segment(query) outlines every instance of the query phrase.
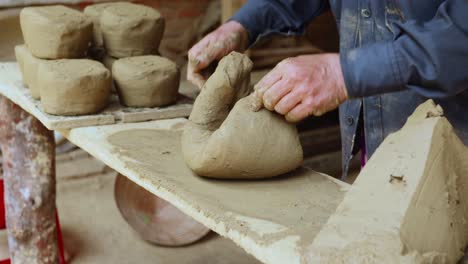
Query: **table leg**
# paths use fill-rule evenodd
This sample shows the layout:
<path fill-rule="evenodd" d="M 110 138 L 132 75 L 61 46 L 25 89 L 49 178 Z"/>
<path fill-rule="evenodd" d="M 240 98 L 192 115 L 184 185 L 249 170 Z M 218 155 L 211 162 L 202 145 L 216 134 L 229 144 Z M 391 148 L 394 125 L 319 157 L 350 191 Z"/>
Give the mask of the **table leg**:
<path fill-rule="evenodd" d="M 3 158 L 5 193 L 6 221 L 7 225 L 9 250 L 12 263 L 25 263 L 30 264 L 41 263 L 58 263 L 58 251 L 55 215 L 56 211 L 55 198 L 56 193 L 55 180 L 55 144 L 52 131 L 47 130 L 38 120 L 4 97 L 0 95 L 0 141 Z"/>

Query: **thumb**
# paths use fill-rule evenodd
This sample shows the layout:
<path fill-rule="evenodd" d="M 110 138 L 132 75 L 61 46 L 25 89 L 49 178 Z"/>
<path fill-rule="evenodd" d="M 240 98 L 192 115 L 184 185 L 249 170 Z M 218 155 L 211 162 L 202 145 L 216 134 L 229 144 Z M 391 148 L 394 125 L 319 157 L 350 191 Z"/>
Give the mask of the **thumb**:
<path fill-rule="evenodd" d="M 199 70 L 195 70 L 196 68 L 199 64 L 199 62 L 195 60 L 191 60 L 189 59 L 187 71 L 187 80 L 188 80 L 198 87 L 200 89 L 202 88 L 205 82 L 205 80 L 203 76 L 199 73 Z"/>

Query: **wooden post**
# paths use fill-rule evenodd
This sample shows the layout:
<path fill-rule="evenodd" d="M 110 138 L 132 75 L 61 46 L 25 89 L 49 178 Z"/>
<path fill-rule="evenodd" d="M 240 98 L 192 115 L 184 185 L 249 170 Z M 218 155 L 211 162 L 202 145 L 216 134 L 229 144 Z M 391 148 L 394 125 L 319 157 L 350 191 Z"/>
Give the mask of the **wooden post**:
<path fill-rule="evenodd" d="M 52 131 L 47 130 L 38 120 L 4 97 L 0 95 L 0 140 L 3 158 L 5 193 L 6 220 L 8 231 L 8 240 L 10 255 L 12 263 L 25 263 L 30 264 L 41 263 L 58 263 L 58 252 L 55 217 L 56 212 L 55 201 L 55 145 Z"/>

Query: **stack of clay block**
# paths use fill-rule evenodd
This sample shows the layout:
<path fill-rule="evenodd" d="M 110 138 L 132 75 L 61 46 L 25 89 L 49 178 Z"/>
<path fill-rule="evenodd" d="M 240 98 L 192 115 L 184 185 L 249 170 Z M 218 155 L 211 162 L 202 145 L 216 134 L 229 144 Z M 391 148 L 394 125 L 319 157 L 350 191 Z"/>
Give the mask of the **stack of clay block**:
<path fill-rule="evenodd" d="M 92 40 L 93 30 L 93 22 L 81 12 L 59 5 L 43 7 L 28 7 L 23 9 L 20 14 L 20 22 L 25 44 L 15 47 L 15 52 L 23 77 L 24 84 L 29 87 L 33 98 L 40 99 L 44 112 L 56 115 L 79 115 L 96 113 L 103 109 L 109 101 L 111 82 L 112 84 L 111 73 L 100 63 L 92 60 L 86 59 L 87 51 Z"/>
<path fill-rule="evenodd" d="M 91 5 L 87 7 L 84 13 L 61 5 L 23 8 L 20 15 L 20 22 L 25 44 L 14 48 L 25 86 L 29 87 L 32 97 L 41 101 L 44 112 L 55 115 L 81 115 L 98 113 L 108 105 L 111 94 L 112 80 L 114 79 L 121 103 L 126 106 L 139 107 L 153 107 L 169 105 L 177 100 L 180 73 L 176 64 L 167 59 L 156 55 L 164 30 L 164 21 L 159 12 L 150 7 L 124 2 Z M 101 51 L 101 59 L 108 67 L 97 61 L 96 51 Z"/>
<path fill-rule="evenodd" d="M 94 26 L 94 39 L 91 50 L 94 57 L 101 60 L 112 73 L 121 103 L 126 106 L 137 107 L 155 107 L 173 104 L 177 100 L 180 72 L 176 64 L 165 58 L 156 55 L 164 32 L 164 20 L 158 11 L 150 7 L 126 2 L 117 2 L 92 5 L 85 8 L 84 13 L 92 19 Z"/>

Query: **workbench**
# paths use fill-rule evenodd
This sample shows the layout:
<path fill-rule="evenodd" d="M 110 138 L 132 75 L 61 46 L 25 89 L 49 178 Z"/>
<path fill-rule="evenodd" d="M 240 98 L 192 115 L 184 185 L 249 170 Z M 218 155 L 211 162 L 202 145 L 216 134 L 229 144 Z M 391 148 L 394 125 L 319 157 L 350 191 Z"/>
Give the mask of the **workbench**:
<path fill-rule="evenodd" d="M 277 178 L 253 181 L 205 179 L 196 175 L 183 162 L 180 147 L 180 136 L 187 119 L 178 118 L 132 123 L 119 123 L 81 127 L 67 129 L 55 123 L 57 130 L 69 140 L 149 192 L 167 201 L 189 216 L 219 234 L 230 239 L 259 260 L 266 263 L 341 263 L 350 261 L 354 263 L 454 263 L 460 259 L 468 242 L 466 218 L 468 214 L 468 149 L 457 136 L 449 122 L 443 115 L 443 110 L 429 99 L 415 110 L 401 130 L 388 136 L 373 155 L 352 186 L 325 175 L 303 167 Z M 22 263 L 55 263 L 57 252 L 55 229 L 55 163 L 53 133 L 43 125 L 51 125 L 49 117 L 39 115 L 37 104 L 28 103 L 27 95 L 21 87 L 17 64 L 0 64 L 0 141 L 3 155 L 6 206 L 10 253 Z"/>
<path fill-rule="evenodd" d="M 46 200 L 51 208 L 55 208 L 54 202 L 54 144 L 52 134 L 46 127 L 56 129 L 70 141 L 142 187 L 161 198 L 166 200 L 191 217 L 223 236 L 227 237 L 260 260 L 269 263 L 300 263 L 304 252 L 341 201 L 349 185 L 304 167 L 277 179 L 256 181 L 226 181 L 212 180 L 199 177 L 186 167 L 180 152 L 179 137 L 187 118 L 176 118 L 144 122 L 90 126 L 67 129 L 62 127 L 71 124 L 61 122 L 55 117 L 44 115 L 31 100 L 20 84 L 20 75 L 15 63 L 0 64 L 0 92 L 3 96 L 1 106 L 0 122 L 4 123 L 12 122 L 12 126 L 8 126 L 10 130 L 22 137 L 23 141 L 13 141 L 3 138 L 3 151 L 5 159 L 5 178 L 7 191 L 7 204 L 14 204 L 25 198 L 18 195 L 8 195 L 19 191 L 15 182 L 18 178 L 49 183 L 44 189 L 44 184 L 37 184 L 40 193 L 45 197 L 49 191 L 53 198 Z M 29 159 L 39 164 L 21 172 L 20 167 Z M 35 214 L 34 204 L 28 204 L 20 210 Z M 26 223 L 20 229 L 40 232 L 41 228 L 33 229 Z M 8 224 L 19 220 L 13 218 L 10 213 L 7 218 Z M 11 152 L 16 153 L 15 159 L 20 156 L 25 158 L 19 160 L 11 160 Z M 41 149 L 35 150 L 35 144 L 47 147 L 47 152 Z M 52 236 L 43 244 L 51 246 L 54 242 Z M 40 142 L 33 144 L 33 138 L 41 138 Z M 10 171 L 14 171 L 15 177 L 8 177 Z M 47 162 L 38 160 L 42 154 Z M 37 221 L 43 221 L 48 217 L 39 217 Z M 52 209 L 47 212 L 51 218 Z M 19 148 L 18 143 L 25 144 Z M 148 141 L 141 141 L 146 137 Z"/>

